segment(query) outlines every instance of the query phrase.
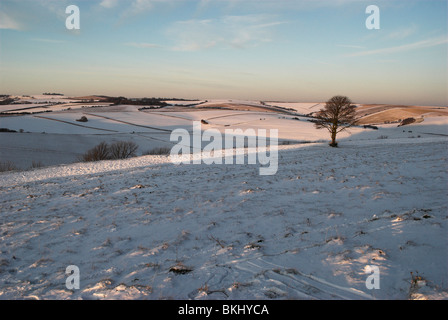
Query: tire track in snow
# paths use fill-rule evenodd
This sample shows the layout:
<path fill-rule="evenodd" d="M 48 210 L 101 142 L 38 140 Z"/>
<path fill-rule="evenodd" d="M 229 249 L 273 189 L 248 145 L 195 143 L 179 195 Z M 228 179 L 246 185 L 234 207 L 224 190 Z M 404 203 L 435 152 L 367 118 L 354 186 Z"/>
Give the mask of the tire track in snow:
<path fill-rule="evenodd" d="M 89 113 L 83 113 L 92 116 L 98 117 L 113 121 L 130 125 L 140 127 L 147 128 L 151 129 L 166 132 L 170 132 L 171 134 L 171 130 L 167 129 L 158 128 L 150 126 L 142 125 L 137 124 L 122 120 L 112 118 L 100 115 Z"/>
<path fill-rule="evenodd" d="M 118 133 L 119 131 L 107 129 L 98 128 L 84 125 L 73 123 L 72 123 L 68 121 L 57 119 L 41 116 L 35 116 L 33 117 L 40 118 L 65 123 L 70 125 L 82 127 L 91 129 L 96 130 Z"/>
<path fill-rule="evenodd" d="M 272 283 L 273 287 L 266 287 L 265 295 L 270 298 L 274 298 L 280 296 L 284 297 L 293 294 L 299 298 L 308 299 L 340 299 L 344 300 L 361 299 L 374 299 L 372 296 L 354 288 L 346 287 L 329 282 L 324 279 L 311 275 L 305 274 L 295 269 L 287 268 L 267 261 L 263 259 L 263 255 L 250 259 L 236 260 L 232 261 L 234 267 L 239 270 L 250 273 L 255 277 L 258 275 L 264 277 L 263 281 L 267 283 Z"/>

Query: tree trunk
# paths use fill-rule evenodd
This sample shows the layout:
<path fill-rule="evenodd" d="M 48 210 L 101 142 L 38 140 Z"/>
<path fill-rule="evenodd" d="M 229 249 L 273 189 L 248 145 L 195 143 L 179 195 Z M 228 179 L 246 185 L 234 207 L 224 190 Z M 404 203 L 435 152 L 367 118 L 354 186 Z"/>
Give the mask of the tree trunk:
<path fill-rule="evenodd" d="M 330 146 L 333 147 L 337 147 L 336 138 L 337 128 L 333 128 L 331 134 L 331 141 Z"/>

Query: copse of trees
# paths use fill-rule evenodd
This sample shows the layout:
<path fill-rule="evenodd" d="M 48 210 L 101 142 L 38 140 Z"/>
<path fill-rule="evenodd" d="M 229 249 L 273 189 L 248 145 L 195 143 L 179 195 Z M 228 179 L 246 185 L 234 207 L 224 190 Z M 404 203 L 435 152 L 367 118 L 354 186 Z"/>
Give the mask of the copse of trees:
<path fill-rule="evenodd" d="M 0 101 L 0 105 L 8 105 L 14 102 L 16 100 L 12 98 L 8 98 L 9 96 L 4 99 Z"/>
<path fill-rule="evenodd" d="M 109 160 L 124 159 L 136 156 L 136 152 L 138 148 L 137 144 L 131 141 L 119 141 L 109 145 L 109 144 L 103 141 L 99 144 L 93 148 L 89 150 L 83 155 L 82 154 L 81 160 L 86 162 L 93 161 Z"/>
<path fill-rule="evenodd" d="M 86 116 L 82 116 L 80 119 L 76 119 L 76 121 L 81 122 L 87 122 L 88 120 Z"/>
<path fill-rule="evenodd" d="M 134 142 L 130 141 L 119 141 L 112 144 L 109 149 L 110 157 L 112 159 L 124 159 L 136 156 L 136 152 L 138 148 L 138 147 Z"/>
<path fill-rule="evenodd" d="M 319 111 L 316 115 L 315 126 L 318 129 L 326 129 L 330 132 L 331 141 L 329 145 L 332 147 L 337 147 L 336 137 L 338 133 L 345 130 L 350 127 L 356 123 L 356 108 L 348 97 L 339 95 L 333 97 L 327 101 L 324 108 Z"/>
<path fill-rule="evenodd" d="M 121 96 L 119 97 L 109 97 L 106 101 L 111 102 L 115 105 L 155 105 L 163 107 L 168 106 L 169 104 L 165 102 L 160 98 L 148 98 L 130 99 Z"/>

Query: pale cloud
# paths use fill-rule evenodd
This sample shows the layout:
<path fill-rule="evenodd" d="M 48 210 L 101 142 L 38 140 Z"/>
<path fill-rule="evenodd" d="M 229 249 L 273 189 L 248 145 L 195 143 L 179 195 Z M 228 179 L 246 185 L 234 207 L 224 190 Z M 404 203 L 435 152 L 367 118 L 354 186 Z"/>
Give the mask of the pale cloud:
<path fill-rule="evenodd" d="M 168 29 L 168 35 L 174 40 L 175 44 L 172 50 L 181 51 L 195 51 L 212 47 L 225 39 L 218 33 L 215 21 L 211 19 L 198 20 L 197 18 L 192 20 L 182 21 L 176 22 L 173 26 Z"/>
<path fill-rule="evenodd" d="M 134 42 L 130 43 L 125 43 L 126 46 L 130 46 L 138 48 L 160 48 L 161 46 L 157 44 L 151 43 L 137 43 Z"/>
<path fill-rule="evenodd" d="M 111 8 L 115 7 L 118 3 L 118 0 L 102 0 L 100 4 L 100 6 L 104 7 L 105 8 Z"/>
<path fill-rule="evenodd" d="M 40 1 L 36 1 L 36 3 L 49 12 L 53 14 L 60 20 L 64 21 L 67 17 L 65 10 L 67 6 L 72 4 L 70 0 L 38 0 Z"/>
<path fill-rule="evenodd" d="M 34 38 L 30 40 L 34 41 L 48 43 L 58 44 L 65 43 L 66 43 L 66 41 L 60 40 L 51 39 L 43 38 Z"/>
<path fill-rule="evenodd" d="M 152 8 L 155 1 L 156 0 L 134 0 L 131 5 L 131 10 L 136 11 L 134 12 L 139 12 L 148 10 Z"/>
<path fill-rule="evenodd" d="M 173 3 L 176 1 L 170 0 L 133 0 L 128 8 L 123 11 L 122 18 L 124 19 L 128 19 L 133 17 L 147 12 L 153 9 L 156 4 L 159 3 Z"/>
<path fill-rule="evenodd" d="M 346 48 L 357 49 L 361 49 L 365 48 L 364 46 L 354 45 L 350 45 L 338 44 L 335 46 L 340 47 Z"/>
<path fill-rule="evenodd" d="M 0 29 L 20 30 L 22 29 L 22 27 L 20 23 L 18 22 L 13 18 L 4 12 L 0 11 Z"/>
<path fill-rule="evenodd" d="M 366 0 L 293 0 L 283 0 L 279 1 L 269 0 L 200 0 L 198 4 L 198 8 L 203 8 L 209 6 L 218 5 L 225 9 L 238 9 L 238 8 L 270 10 L 269 12 L 284 11 L 286 10 L 291 11 L 297 11 L 339 7 L 348 6 L 358 3 L 366 3 Z M 382 4 L 386 3 L 391 0 L 378 0 L 376 1 Z"/>
<path fill-rule="evenodd" d="M 33 1 L 12 1 L 1 3 L 0 16 L 0 29 L 5 29 L 27 31 L 39 27 L 40 22 L 50 19 L 56 19 L 64 22 L 67 16 L 65 10 L 70 0 L 35 0 Z"/>
<path fill-rule="evenodd" d="M 387 54 L 391 54 L 415 50 L 443 45 L 448 43 L 448 39 L 445 37 L 440 37 L 438 38 L 430 39 L 412 43 L 408 44 L 391 47 L 372 50 L 361 51 L 347 55 L 347 57 L 365 56 L 374 55 Z"/>
<path fill-rule="evenodd" d="M 408 27 L 399 29 L 392 32 L 387 35 L 387 38 L 394 40 L 398 40 L 406 38 L 414 34 L 415 34 L 418 29 L 417 26 L 413 25 Z"/>
<path fill-rule="evenodd" d="M 225 16 L 220 18 L 210 19 L 195 19 L 183 21 L 178 21 L 168 28 L 167 34 L 175 43 L 172 49 L 178 51 L 195 51 L 220 46 L 236 48 L 244 48 L 257 46 L 263 43 L 272 41 L 275 33 L 274 27 L 287 22 L 281 21 L 276 21 L 272 15 L 252 14 L 253 15 L 233 16 Z"/>

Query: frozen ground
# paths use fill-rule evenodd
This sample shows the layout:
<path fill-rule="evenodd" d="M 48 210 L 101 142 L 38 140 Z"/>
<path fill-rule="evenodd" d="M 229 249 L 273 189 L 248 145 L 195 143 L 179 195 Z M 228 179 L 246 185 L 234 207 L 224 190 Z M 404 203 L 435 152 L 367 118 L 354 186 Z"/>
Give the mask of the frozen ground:
<path fill-rule="evenodd" d="M 272 112 L 248 111 L 241 109 L 195 109 L 189 106 L 138 111 L 138 106 L 75 108 L 69 111 L 0 118 L 0 127 L 26 131 L 22 133 L 0 133 L 0 161 L 11 161 L 22 169 L 28 169 L 34 160 L 51 167 L 0 174 L 0 299 L 361 299 L 448 299 L 448 274 L 447 187 L 448 117 L 427 113 L 419 123 L 397 127 L 397 123 L 379 125 L 379 130 L 357 127 L 338 135 L 339 148 L 328 148 L 328 132 L 318 129 L 305 117 Z M 142 156 L 126 160 L 89 163 L 72 163 L 86 151 L 102 141 L 132 140 L 139 145 L 139 155 L 156 147 L 171 147 L 170 134 L 172 129 L 184 128 L 191 132 L 193 120 L 205 120 L 202 130 L 213 128 L 223 132 L 227 129 L 278 129 L 280 143 L 300 143 L 279 146 L 278 172 L 271 176 L 259 176 L 259 165 L 174 165 L 166 156 Z M 295 110 L 302 115 L 317 111 L 322 105 L 311 103 L 270 103 L 265 103 Z M 80 289 L 66 289 L 66 268 L 71 264 L 80 268 Z M 366 288 L 367 266 L 378 266 L 380 289 Z M 200 106 L 232 103 L 260 107 L 260 101 L 212 100 Z M 61 97 L 35 96 L 32 103 L 62 102 Z M 75 121 L 85 115 L 89 122 Z M 65 105 L 55 105 L 57 111 Z"/>
<path fill-rule="evenodd" d="M 0 117 L 0 127 L 18 131 L 17 133 L 0 132 L 0 162 L 12 161 L 18 169 L 26 169 L 38 162 L 44 166 L 76 162 L 85 152 L 103 141 L 111 143 L 117 141 L 132 141 L 139 146 L 138 155 L 159 147 L 171 148 L 175 143 L 170 140 L 171 130 L 182 128 L 192 131 L 192 121 L 204 120 L 208 123 L 203 125 L 203 131 L 212 128 L 223 132 L 227 129 L 278 129 L 280 143 L 299 143 L 320 142 L 328 140 L 328 132 L 324 130 L 317 130 L 307 117 L 291 114 L 285 114 L 275 110 L 267 112 L 262 109 L 248 111 L 244 109 L 209 109 L 189 107 L 171 107 L 139 111 L 140 106 L 130 105 L 84 108 L 80 105 L 72 106 L 70 111 L 58 111 L 61 107 L 68 108 L 67 104 L 50 106 L 54 112 L 29 115 Z M 338 136 L 338 140 L 368 140 L 380 138 L 386 138 L 433 137 L 435 133 L 448 135 L 446 116 L 430 117 L 430 112 L 422 122 L 401 128 L 397 128 L 397 123 L 390 125 L 381 125 L 379 130 L 366 129 L 362 127 L 356 127 L 346 132 L 341 132 Z M 286 108 L 295 108 L 299 114 L 308 114 L 321 108 L 323 104 L 305 103 L 268 103 Z M 258 101 L 212 100 L 200 106 L 221 105 L 232 104 L 266 108 Z M 49 98 L 45 96 L 37 96 L 32 102 L 41 102 L 38 98 Z M 77 122 L 83 116 L 88 118 L 87 122 Z M 56 96 L 51 101 L 60 101 L 60 97 Z M 2 108 L 12 108 L 16 105 L 9 105 Z"/>
<path fill-rule="evenodd" d="M 35 170 L 0 174 L 0 299 L 333 299 L 448 299 L 447 202 L 447 149 L 446 126 L 432 126 L 433 134 L 411 139 L 407 128 L 385 128 L 389 138 L 378 139 L 372 135 L 346 140 L 337 148 L 329 148 L 326 143 L 280 146 L 278 172 L 271 176 L 259 176 L 258 165 L 174 165 L 165 156 L 146 156 L 126 160 L 64 165 Z M 80 289 L 67 290 L 65 269 L 70 265 L 77 265 L 80 271 Z M 366 289 L 367 265 L 379 267 L 380 289 Z"/>

